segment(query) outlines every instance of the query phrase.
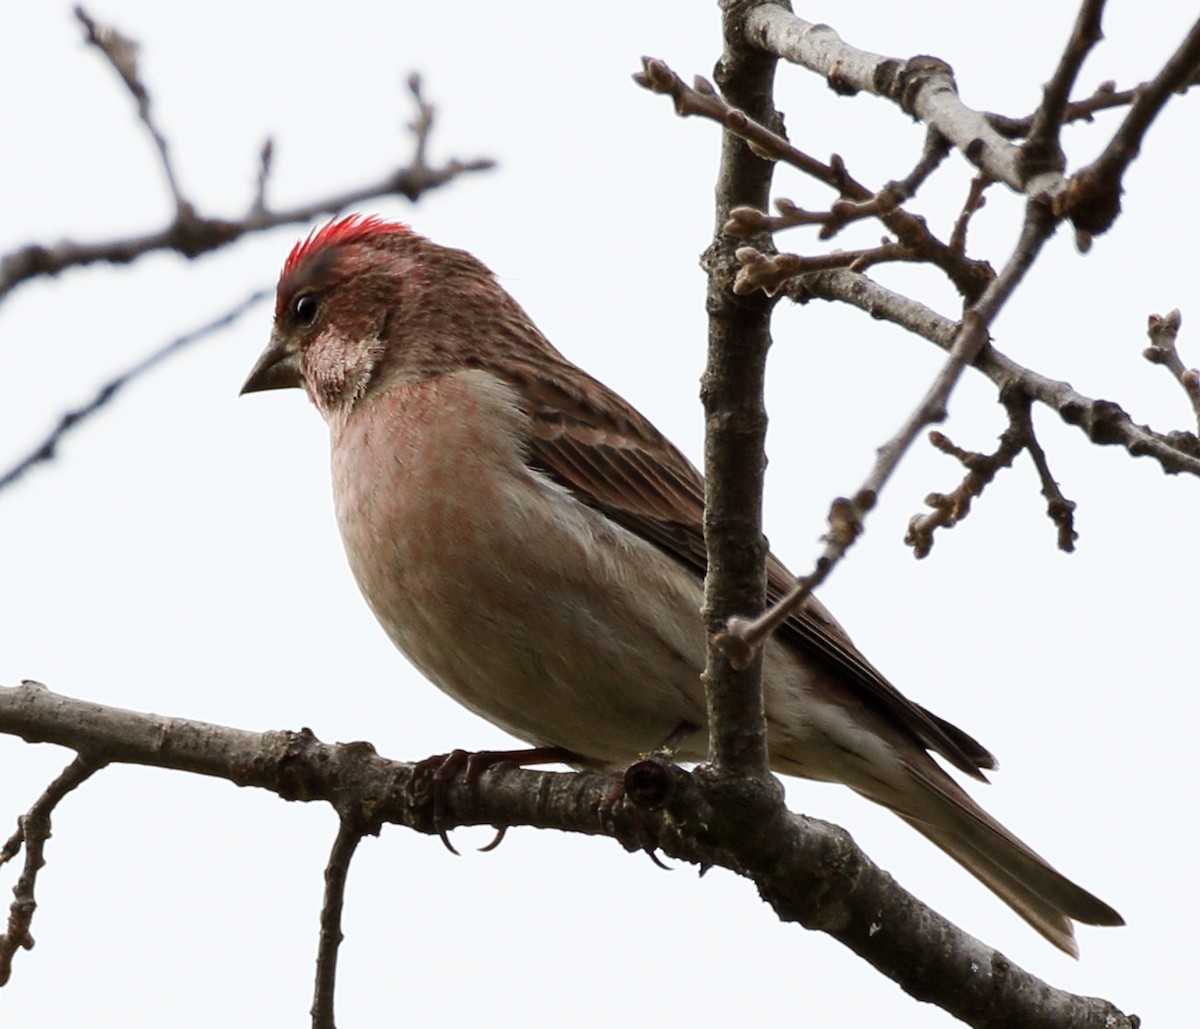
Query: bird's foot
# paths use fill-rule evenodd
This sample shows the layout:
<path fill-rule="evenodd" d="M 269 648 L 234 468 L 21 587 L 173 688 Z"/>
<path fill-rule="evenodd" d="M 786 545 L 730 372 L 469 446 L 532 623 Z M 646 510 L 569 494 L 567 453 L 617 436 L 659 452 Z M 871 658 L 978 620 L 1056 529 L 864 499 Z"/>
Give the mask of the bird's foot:
<path fill-rule="evenodd" d="M 662 759 L 668 762 L 674 762 L 675 756 L 679 749 L 689 737 L 698 731 L 699 727 L 689 721 L 681 721 L 663 741 L 651 751 L 642 755 L 642 759 Z"/>
<path fill-rule="evenodd" d="M 576 763 L 580 761 L 577 755 L 562 748 L 552 747 L 539 747 L 505 751 L 483 751 L 473 752 L 457 749 L 445 754 L 434 755 L 416 763 L 409 789 L 411 801 L 418 802 L 418 786 L 428 781 L 433 826 L 445 847 L 455 855 L 460 854 L 449 840 L 448 830 L 445 826 L 449 786 L 461 773 L 463 784 L 473 785 L 485 771 L 497 764 L 509 762 L 522 766 L 551 763 Z M 486 852 L 493 850 L 501 843 L 507 827 L 499 827 L 494 839 L 480 850 Z"/>

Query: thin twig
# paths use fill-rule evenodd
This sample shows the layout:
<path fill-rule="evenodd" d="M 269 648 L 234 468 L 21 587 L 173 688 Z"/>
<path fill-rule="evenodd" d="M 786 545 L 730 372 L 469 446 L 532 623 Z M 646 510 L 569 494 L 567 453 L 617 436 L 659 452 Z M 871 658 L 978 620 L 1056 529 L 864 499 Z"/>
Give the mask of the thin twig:
<path fill-rule="evenodd" d="M 942 433 L 933 430 L 929 434 L 929 440 L 935 448 L 957 459 L 967 470 L 967 474 L 956 488 L 947 494 L 933 492 L 924 499 L 931 511 L 911 517 L 903 541 L 913 549 L 915 558 L 924 559 L 931 551 L 936 530 L 940 528 L 951 529 L 968 516 L 974 499 L 980 496 L 999 471 L 1010 466 L 1026 443 L 1019 432 L 1011 425 L 1001 437 L 999 445 L 993 454 L 984 454 L 962 450 Z"/>
<path fill-rule="evenodd" d="M 82 405 L 63 414 L 54 429 L 23 458 L 0 476 L 0 491 L 16 482 L 35 466 L 54 458 L 59 445 L 68 434 L 106 405 L 126 386 L 184 348 L 232 324 L 255 306 L 273 294 L 274 289 L 259 289 L 217 318 L 161 346 L 101 386 L 90 400 Z"/>
<path fill-rule="evenodd" d="M 771 297 L 779 292 L 788 281 L 798 276 L 827 269 L 845 267 L 857 271 L 863 271 L 872 266 L 887 262 L 914 262 L 922 260 L 913 251 L 899 244 L 891 243 L 872 248 L 837 252 L 816 257 L 806 257 L 795 254 L 765 254 L 754 247 L 740 247 L 735 254 L 741 266 L 733 286 L 735 292 L 743 296 L 761 289 Z"/>
<path fill-rule="evenodd" d="M 168 141 L 154 119 L 150 94 L 139 73 L 137 59 L 140 47 L 137 42 L 125 36 L 114 27 L 99 24 L 79 5 L 74 8 L 75 16 L 85 29 L 87 42 L 100 50 L 121 78 L 137 104 L 138 115 L 148 131 L 157 151 L 168 188 L 174 202 L 177 221 L 185 221 L 191 216 L 193 208 L 183 195 L 170 155 Z"/>
<path fill-rule="evenodd" d="M 417 112 L 414 120 L 408 123 L 407 128 L 412 132 L 415 142 L 412 164 L 414 168 L 427 169 L 427 145 L 434 122 L 435 107 L 424 99 L 422 92 L 422 80 L 419 72 L 413 71 L 408 76 L 406 82 L 407 87 L 416 104 Z"/>
<path fill-rule="evenodd" d="M 756 156 L 789 164 L 839 192 L 829 218 L 823 219 L 822 238 L 830 237 L 843 225 L 860 217 L 877 216 L 904 246 L 943 271 L 968 303 L 977 300 L 995 274 L 986 262 L 967 260 L 932 234 L 925 220 L 897 207 L 896 195 L 886 190 L 872 191 L 849 174 L 842 159 L 835 154 L 826 165 L 793 146 L 786 138 L 768 128 L 722 98 L 708 81 L 698 76 L 691 88 L 663 61 L 643 57 L 643 72 L 634 75 L 634 80 L 645 88 L 672 98 L 677 114 L 683 117 L 695 115 L 711 119 L 747 141 Z"/>
<path fill-rule="evenodd" d="M 1139 89 L 1124 119 L 1099 157 L 1071 177 L 1066 191 L 1058 197 L 1058 211 L 1072 221 L 1080 249 L 1086 252 L 1093 237 L 1107 231 L 1120 213 L 1120 198 L 1123 176 L 1130 163 L 1138 156 L 1145 135 L 1172 95 L 1194 82 L 1200 69 L 1200 19 L 1198 19 L 1180 45 L 1155 77 Z"/>
<path fill-rule="evenodd" d="M 929 390 L 897 433 L 879 449 L 874 467 L 852 498 L 837 498 L 831 506 L 826 546 L 812 573 L 798 580 L 793 589 L 764 614 L 754 619 L 731 618 L 719 641 L 734 662 L 746 662 L 774 630 L 783 623 L 826 578 L 861 533 L 865 514 L 874 506 L 877 497 L 922 428 L 944 420 L 948 397 L 963 372 L 986 344 L 990 324 L 1021 281 L 1057 224 L 1046 205 L 1032 200 L 1026 206 L 1026 214 L 1020 239 L 1009 261 L 978 302 L 966 311 L 948 358 Z"/>
<path fill-rule="evenodd" d="M 357 206 L 366 200 L 395 195 L 411 199 L 447 183 L 464 173 L 488 170 L 496 166 L 492 160 L 483 159 L 463 162 L 454 160 L 436 169 L 401 168 L 370 184 L 282 210 L 256 210 L 254 204 L 245 219 L 235 220 L 197 216 L 185 223 L 174 223 L 156 232 L 116 240 L 93 243 L 62 241 L 51 246 L 30 244 L 0 258 L 0 300 L 16 286 L 41 275 L 56 275 L 66 269 L 101 262 L 117 264 L 129 263 L 157 250 L 172 250 L 190 258 L 221 248 L 247 235 L 284 225 L 310 222 L 318 217 Z"/>
<path fill-rule="evenodd" d="M 950 142 L 932 125 L 927 130 L 921 156 L 911 172 L 904 179 L 887 183 L 882 192 L 887 192 L 896 197 L 897 203 L 902 203 L 914 197 L 921 186 L 949 155 L 952 149 Z"/>
<path fill-rule="evenodd" d="M 1139 87 L 1118 91 L 1114 80 L 1106 80 L 1098 85 L 1091 95 L 1083 99 L 1069 102 L 1061 114 L 1061 124 L 1066 125 L 1079 121 L 1093 122 L 1095 113 L 1129 105 L 1136 95 Z M 1025 138 L 1031 132 L 1037 111 L 1022 117 L 1014 117 L 986 111 L 985 117 L 1001 135 L 1014 140 Z"/>
<path fill-rule="evenodd" d="M 842 198 L 836 201 L 828 212 L 809 212 L 799 208 L 789 200 L 781 198 L 774 201 L 780 216 L 771 217 L 750 207 L 737 207 L 731 213 L 723 231 L 741 238 L 749 238 L 762 232 L 772 232 L 799 225 L 818 224 L 822 227 L 819 238 L 823 240 L 832 238 L 844 227 L 856 221 L 870 217 L 884 218 L 914 196 L 924 182 L 949 154 L 951 148 L 947 141 L 931 128 L 927 133 L 921 156 L 911 172 L 904 179 L 891 181 L 869 198 L 859 201 Z M 841 159 L 835 155 L 829 167 L 846 186 L 854 182 L 848 175 Z"/>
<path fill-rule="evenodd" d="M 273 144 L 268 139 L 259 153 L 256 189 L 245 216 L 231 219 L 203 215 L 181 192 L 165 138 L 151 116 L 148 91 L 138 75 L 135 57 L 138 44 L 112 28 L 99 26 L 80 8 L 76 13 L 88 31 L 88 38 L 105 53 L 138 103 L 140 115 L 154 137 L 176 210 L 169 224 L 155 232 L 92 244 L 65 240 L 52 245 L 28 244 L 0 258 L 0 301 L 17 286 L 36 277 L 57 275 L 65 269 L 103 262 L 123 265 L 158 250 L 171 250 L 191 258 L 219 249 L 247 235 L 283 225 L 310 222 L 323 214 L 334 214 L 372 199 L 401 195 L 412 201 L 465 173 L 489 170 L 496 165 L 491 159 L 451 160 L 437 168 L 427 164 L 426 155 L 435 109 L 422 98 L 419 76 L 410 75 L 408 86 L 418 109 L 410 128 L 415 152 L 408 165 L 397 168 L 376 182 L 282 210 L 270 210 L 266 201 L 266 188 L 272 165 Z"/>
<path fill-rule="evenodd" d="M 1041 484 L 1041 491 L 1047 502 L 1047 514 L 1058 529 L 1058 549 L 1069 553 L 1074 551 L 1078 534 L 1074 527 L 1074 512 L 1077 505 L 1064 496 L 1049 467 L 1048 461 L 1033 428 L 1031 405 L 1028 397 L 1013 389 L 1010 396 L 1005 398 L 1011 424 L 1023 435 L 1025 448 L 1033 462 Z"/>
<path fill-rule="evenodd" d="M 483 159 L 464 162 L 453 160 L 436 169 L 401 168 L 372 183 L 282 210 L 257 210 L 253 204 L 246 218 L 234 220 L 197 215 L 186 223 L 174 223 L 156 232 L 98 243 L 83 243 L 66 240 L 52 245 L 30 244 L 0 258 L 0 300 L 16 286 L 42 275 L 56 275 L 66 269 L 102 262 L 117 264 L 129 263 L 157 250 L 171 250 L 191 258 L 219 249 L 247 235 L 284 225 L 310 222 L 322 215 L 331 214 L 360 205 L 363 201 L 401 194 L 410 200 L 447 183 L 464 173 L 488 170 L 496 166 L 492 160 Z"/>
<path fill-rule="evenodd" d="M 1200 430 L 1200 370 L 1187 368 L 1179 356 L 1177 348 L 1177 337 L 1182 324 L 1182 313 L 1176 308 L 1165 316 L 1151 315 L 1148 320 L 1148 335 L 1152 344 L 1142 352 L 1147 361 L 1165 366 L 1179 383 L 1187 396 L 1197 419 L 1197 425 Z"/>
<path fill-rule="evenodd" d="M 45 865 L 44 847 L 51 834 L 51 814 L 64 797 L 107 763 L 91 754 L 79 753 L 73 760 L 50 784 L 25 815 L 19 819 L 17 829 L 0 850 L 0 866 L 12 859 L 24 845 L 25 860 L 22 872 L 13 888 L 14 900 L 10 908 L 6 932 L 0 936 L 0 988 L 7 984 L 11 976 L 13 957 L 18 949 L 33 949 L 34 940 L 30 932 L 33 916 L 37 906 L 35 891 L 38 872 Z"/>
<path fill-rule="evenodd" d="M 972 180 L 966 200 L 953 228 L 949 241 L 949 246 L 952 251 L 965 256 L 966 252 L 966 240 L 969 223 L 974 214 L 986 204 L 985 191 L 994 182 L 983 173 L 979 173 Z"/>
<path fill-rule="evenodd" d="M 262 216 L 267 210 L 267 202 L 266 197 L 267 187 L 272 168 L 274 148 L 272 137 L 267 137 L 260 149 L 259 158 L 259 166 L 256 178 L 256 185 L 255 194 L 250 209 L 251 216 Z"/>
<path fill-rule="evenodd" d="M 353 856 L 366 830 L 348 818 L 342 816 L 324 873 L 325 887 L 324 899 L 320 917 L 320 929 L 313 1002 L 311 1012 L 313 1029 L 335 1029 L 334 1004 L 338 953 L 343 937 L 341 926 L 346 881 Z"/>
<path fill-rule="evenodd" d="M 1060 145 L 1060 136 L 1071 91 L 1086 57 L 1102 38 L 1101 17 L 1105 0 L 1084 0 L 1080 9 L 1069 40 L 1062 53 L 1059 64 L 1050 80 L 1044 88 L 1042 103 L 1035 113 L 1029 134 L 1023 147 L 1023 158 L 1029 171 L 1049 170 L 1060 173 L 1065 167 L 1065 158 Z"/>
<path fill-rule="evenodd" d="M 1178 431 L 1163 433 L 1138 424 L 1117 403 L 1084 395 L 1066 381 L 1053 379 L 1020 364 L 990 344 L 978 355 L 974 366 L 1001 389 L 1015 387 L 1059 414 L 1063 421 L 1081 430 L 1092 444 L 1122 446 L 1131 456 L 1151 458 L 1168 474 L 1186 473 L 1200 477 L 1200 441 L 1194 433 Z M 788 284 L 788 296 L 802 303 L 814 298 L 849 303 L 875 319 L 887 321 L 921 337 L 948 351 L 957 337 L 958 323 L 921 303 L 901 295 L 862 275 L 843 269 L 815 273 Z"/>
<path fill-rule="evenodd" d="M 836 161 L 826 164 L 792 145 L 787 139 L 751 118 L 743 111 L 727 102 L 706 78 L 697 75 L 690 87 L 664 62 L 656 58 L 642 57 L 643 70 L 633 76 L 634 82 L 650 91 L 671 97 L 677 114 L 682 117 L 698 116 L 710 119 L 747 142 L 756 156 L 768 160 L 785 163 L 829 186 L 858 200 L 868 200 L 872 194 L 859 184 L 846 181 L 844 165 Z"/>
<path fill-rule="evenodd" d="M 943 434 L 935 431 L 930 433 L 930 440 L 937 449 L 954 457 L 969 470 L 962 482 L 950 494 L 932 493 L 924 500 L 932 511 L 911 517 L 905 536 L 905 543 L 912 547 L 918 560 L 929 555 L 933 544 L 935 531 L 940 528 L 952 529 L 969 514 L 973 500 L 981 495 L 1000 470 L 1008 468 L 1022 451 L 1028 451 L 1042 482 L 1042 493 L 1047 501 L 1047 513 L 1058 530 L 1058 547 L 1066 552 L 1073 551 L 1077 534 L 1074 529 L 1073 516 L 1076 505 L 1062 494 L 1050 471 L 1045 454 L 1036 437 L 1031 416 L 1031 398 L 1016 385 L 1002 390 L 1002 399 L 1008 412 L 1010 424 L 1001 437 L 997 451 L 987 455 L 966 451 L 956 446 Z"/>
<path fill-rule="evenodd" d="M 768 233 L 773 233 L 792 227 L 808 225 L 827 225 L 835 218 L 831 210 L 814 212 L 802 209 L 786 198 L 778 198 L 773 203 L 780 213 L 774 217 L 750 206 L 739 206 L 732 209 L 722 229 L 725 234 L 744 239 L 749 239 Z"/>

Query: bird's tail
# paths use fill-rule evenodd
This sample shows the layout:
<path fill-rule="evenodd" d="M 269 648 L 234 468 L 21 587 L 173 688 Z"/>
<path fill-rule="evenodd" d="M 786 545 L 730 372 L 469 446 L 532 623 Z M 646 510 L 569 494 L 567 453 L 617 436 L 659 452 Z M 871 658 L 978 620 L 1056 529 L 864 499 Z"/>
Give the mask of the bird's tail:
<path fill-rule="evenodd" d="M 1079 956 L 1071 920 L 1094 925 L 1124 925 L 1122 917 L 1108 904 L 1062 875 L 973 801 L 949 776 L 930 760 L 928 767 L 911 771 L 913 783 L 920 787 L 920 794 L 910 790 L 899 804 L 893 798 L 869 797 L 883 803 L 978 878 L 1050 942 L 1072 956 Z"/>

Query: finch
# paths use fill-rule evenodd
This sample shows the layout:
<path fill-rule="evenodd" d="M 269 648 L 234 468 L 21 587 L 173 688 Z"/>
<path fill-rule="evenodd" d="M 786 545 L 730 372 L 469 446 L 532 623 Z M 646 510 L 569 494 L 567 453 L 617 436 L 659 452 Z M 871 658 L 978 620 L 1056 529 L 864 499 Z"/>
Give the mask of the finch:
<path fill-rule="evenodd" d="M 630 404 L 560 355 L 481 261 L 466 252 L 437 245 L 400 224 L 352 215 L 317 229 L 292 249 L 279 278 L 272 337 L 241 392 L 301 387 L 329 425 L 336 514 L 349 564 L 367 602 L 392 641 L 427 678 L 463 705 L 531 745 L 569 754 L 577 767 L 623 768 L 670 737 L 681 761 L 703 761 L 707 750 L 702 582 L 707 562 L 702 530 L 704 481 L 692 464 Z M 764 688 L 771 767 L 781 773 L 843 784 L 891 810 L 965 867 L 1057 947 L 1077 956 L 1072 920 L 1099 925 L 1124 924 L 1115 910 L 1065 877 L 979 807 L 932 755 L 980 781 L 997 762 L 977 740 L 901 695 L 861 653 L 821 603 L 811 598 L 764 647 Z M 771 596 L 784 593 L 794 579 L 773 555 L 767 567 Z"/>

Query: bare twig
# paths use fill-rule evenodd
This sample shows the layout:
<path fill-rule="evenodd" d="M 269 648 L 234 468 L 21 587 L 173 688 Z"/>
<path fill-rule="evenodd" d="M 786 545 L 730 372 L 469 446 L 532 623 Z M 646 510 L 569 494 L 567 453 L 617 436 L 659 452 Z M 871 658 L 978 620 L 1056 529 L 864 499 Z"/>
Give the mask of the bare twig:
<path fill-rule="evenodd" d="M 740 206 L 731 209 L 729 217 L 722 228 L 723 233 L 742 239 L 748 239 L 768 233 L 772 233 L 791 227 L 806 225 L 827 225 L 835 218 L 831 211 L 812 212 L 800 208 L 787 198 L 778 198 L 774 203 L 780 215 L 770 216 L 754 207 Z"/>
<path fill-rule="evenodd" d="M 152 138 L 162 166 L 163 173 L 175 206 L 177 221 L 186 221 L 192 216 L 193 208 L 183 195 L 171 160 L 168 142 L 154 119 L 150 94 L 139 74 L 137 58 L 140 47 L 137 42 L 125 36 L 114 27 L 102 25 L 89 16 L 82 6 L 75 6 L 74 15 L 85 29 L 87 42 L 100 50 L 118 74 L 136 102 L 139 116 Z"/>
<path fill-rule="evenodd" d="M 822 226 L 819 238 L 823 240 L 833 237 L 848 224 L 869 217 L 883 218 L 891 214 L 902 204 L 913 197 L 924 182 L 950 153 L 950 145 L 932 128 L 927 134 L 921 157 L 905 179 L 891 181 L 875 194 L 863 200 L 838 199 L 828 212 L 810 212 L 800 209 L 789 200 L 777 199 L 774 204 L 781 215 L 772 218 L 752 208 L 740 207 L 733 210 L 724 231 L 745 239 L 764 231 L 772 232 L 797 225 L 818 224 Z M 840 157 L 835 154 L 828 167 L 842 184 L 844 193 L 851 191 L 856 183 L 850 178 Z"/>
<path fill-rule="evenodd" d="M 821 241 L 831 239 L 849 224 L 868 218 L 877 218 L 885 222 L 909 217 L 906 212 L 898 211 L 898 205 L 903 199 L 894 182 L 864 200 L 857 201 L 840 198 L 833 203 L 828 211 L 813 212 L 802 209 L 786 198 L 775 199 L 774 204 L 780 215 L 770 216 L 759 210 L 746 206 L 737 207 L 731 211 L 722 231 L 739 238 L 748 239 L 766 232 L 773 232 L 796 226 L 817 225 L 821 227 L 818 237 Z M 836 155 L 833 164 L 844 172 L 844 166 Z M 911 239 L 912 233 L 904 233 Z"/>
<path fill-rule="evenodd" d="M 106 405 L 126 386 L 184 348 L 232 324 L 255 306 L 273 294 L 274 289 L 261 289 L 251 294 L 219 317 L 161 346 L 101 386 L 90 400 L 82 405 L 63 414 L 54 429 L 23 458 L 0 476 L 0 491 L 12 485 L 38 464 L 53 459 L 64 437 Z"/>
<path fill-rule="evenodd" d="M 439 168 L 422 171 L 411 168 L 402 168 L 373 183 L 283 210 L 256 210 L 254 204 L 245 218 L 232 220 L 198 215 L 187 223 L 174 223 L 157 232 L 97 243 L 83 243 L 65 240 L 52 245 L 30 244 L 0 258 L 0 300 L 15 287 L 37 276 L 58 274 L 66 269 L 104 262 L 117 264 L 130 263 L 154 251 L 173 250 L 188 258 L 193 258 L 228 245 L 244 236 L 287 224 L 307 223 L 324 214 L 333 214 L 371 199 L 399 194 L 412 199 L 453 180 L 463 173 L 486 170 L 494 167 L 494 162 L 485 159 L 465 162 L 451 161 Z"/>
<path fill-rule="evenodd" d="M 936 529 L 953 527 L 969 514 L 973 499 L 980 496 L 1001 469 L 1011 467 L 1013 461 L 1024 447 L 1024 441 L 1011 425 L 1001 437 L 999 446 L 993 454 L 982 454 L 961 449 L 942 433 L 933 430 L 929 434 L 929 439 L 935 448 L 957 459 L 968 471 L 961 484 L 948 494 L 932 493 L 925 498 L 925 504 L 932 509 L 925 514 L 915 515 L 909 521 L 904 542 L 914 550 L 914 556 L 920 559 L 928 556 L 932 548 Z"/>
<path fill-rule="evenodd" d="M 896 206 L 897 195 L 885 189 L 874 193 L 849 174 L 842 159 L 835 155 L 827 165 L 798 150 L 780 134 L 761 124 L 718 95 L 710 83 L 698 76 L 695 87 L 689 87 L 663 61 L 643 57 L 643 71 L 633 78 L 646 89 L 671 97 L 680 116 L 698 115 L 714 120 L 730 132 L 746 140 L 757 157 L 788 163 L 839 192 L 840 200 L 834 204 L 829 218 L 822 218 L 822 239 L 833 235 L 843 225 L 860 217 L 877 216 L 897 238 L 898 242 L 943 271 L 968 302 L 977 300 L 995 274 L 987 262 L 967 260 L 933 235 L 924 220 Z M 766 203 L 754 210 L 765 211 Z"/>
<path fill-rule="evenodd" d="M 951 153 L 951 144 L 936 128 L 930 127 L 927 131 L 921 156 L 911 172 L 904 179 L 888 183 L 881 192 L 891 193 L 899 204 L 915 196 L 920 187 Z"/>
<path fill-rule="evenodd" d="M 1069 102 L 1061 114 L 1061 123 L 1065 125 L 1080 121 L 1093 122 L 1096 113 L 1130 104 L 1140 87 L 1118 91 L 1114 81 L 1106 80 L 1098 85 L 1091 95 L 1083 99 Z M 985 116 L 997 131 L 1009 139 L 1023 139 L 1028 135 L 1038 114 L 1034 113 L 1023 117 L 1012 117 L 988 111 Z"/>
<path fill-rule="evenodd" d="M 1176 308 L 1165 316 L 1151 315 L 1148 320 L 1148 335 L 1152 344 L 1142 352 L 1147 361 L 1165 366 L 1180 384 L 1188 398 L 1200 429 L 1200 371 L 1185 366 L 1177 351 L 1177 336 L 1182 324 L 1182 313 Z"/>
<path fill-rule="evenodd" d="M 827 164 L 816 159 L 795 147 L 784 137 L 751 118 L 743 111 L 726 101 L 706 78 L 697 75 L 690 87 L 664 62 L 654 58 L 642 57 L 643 70 L 632 77 L 643 88 L 672 97 L 677 115 L 682 117 L 699 116 L 715 121 L 727 130 L 745 140 L 755 155 L 765 160 L 783 162 L 828 185 L 859 200 L 866 200 L 872 195 L 861 185 L 848 183 L 844 176 L 845 167 L 835 160 Z"/>
<path fill-rule="evenodd" d="M 415 145 L 412 165 L 416 168 L 427 169 L 427 145 L 434 122 L 435 107 L 424 99 L 422 92 L 422 80 L 420 74 L 414 71 L 407 76 L 406 85 L 416 105 L 417 112 L 414 120 L 408 123 L 407 127 L 414 137 Z"/>
<path fill-rule="evenodd" d="M 966 200 L 952 231 L 949 241 L 950 250 L 965 256 L 966 252 L 966 240 L 969 223 L 974 214 L 986 204 L 985 192 L 993 181 L 981 172 L 973 178 Z"/>
<path fill-rule="evenodd" d="M 367 830 L 355 821 L 343 816 L 325 869 L 325 892 L 320 918 L 320 929 L 313 1002 L 311 1012 L 313 1029 L 335 1029 L 334 1006 L 338 951 L 343 938 L 341 923 L 346 882 L 352 858 L 360 841 Z"/>
<path fill-rule="evenodd" d="M 1060 144 L 1061 130 L 1071 91 L 1084 61 L 1094 46 L 1102 39 L 1101 18 L 1105 0 L 1084 0 L 1067 44 L 1064 48 L 1058 67 L 1044 90 L 1042 103 L 1034 114 L 1029 133 L 1023 148 L 1023 159 L 1028 173 L 1044 171 L 1061 172 L 1067 165 Z"/>
<path fill-rule="evenodd" d="M 990 344 L 978 355 L 974 366 L 1001 389 L 1015 388 L 1058 413 L 1064 422 L 1081 430 L 1089 441 L 1096 444 L 1122 446 L 1131 456 L 1152 458 L 1168 474 L 1185 473 L 1200 476 L 1200 438 L 1189 432 L 1160 433 L 1137 423 L 1115 402 L 1085 396 L 1065 381 L 1053 379 L 1016 362 Z M 789 285 L 789 295 L 801 303 L 814 298 L 850 303 L 874 318 L 891 322 L 949 351 L 958 333 L 958 323 L 911 299 L 890 290 L 867 277 L 844 269 L 811 274 Z"/>
<path fill-rule="evenodd" d="M 794 254 L 765 254 L 753 247 L 740 247 L 735 255 L 741 266 L 732 288 L 739 294 L 751 294 L 760 288 L 771 297 L 779 292 L 788 281 L 798 276 L 827 269 L 845 267 L 860 272 L 874 265 L 887 262 L 912 262 L 920 260 L 914 252 L 898 244 L 891 243 L 868 249 L 836 252 L 818 257 L 806 257 Z"/>
<path fill-rule="evenodd" d="M 1032 423 L 1030 398 L 1017 387 L 1005 389 L 1002 397 L 1009 414 L 1010 425 L 1002 435 L 997 450 L 989 455 L 964 451 L 939 432 L 930 432 L 930 439 L 934 447 L 958 459 L 969 471 L 957 488 L 949 494 L 932 493 L 924 501 L 932 510 L 926 514 L 912 516 L 904 541 L 912 547 L 917 558 L 926 558 L 932 547 L 937 528 L 952 528 L 968 515 L 973 499 L 979 496 L 1000 470 L 1011 466 L 1017 455 L 1025 449 L 1029 452 L 1042 482 L 1042 493 L 1047 501 L 1047 513 L 1058 529 L 1058 547 L 1065 551 L 1072 552 L 1077 535 L 1073 523 L 1074 503 L 1063 496 L 1049 469 L 1045 454 L 1036 437 Z"/>
<path fill-rule="evenodd" d="M 1029 201 L 1021 236 L 1008 262 L 977 304 L 967 309 L 946 363 L 926 394 L 897 433 L 878 450 L 874 468 L 852 498 L 837 498 L 831 506 L 826 546 L 812 573 L 798 580 L 794 588 L 764 614 L 754 619 L 731 618 L 720 641 L 735 662 L 747 661 L 765 639 L 795 611 L 820 583 L 824 581 L 862 531 L 862 520 L 922 427 L 944 420 L 946 401 L 966 366 L 974 362 L 987 342 L 988 327 L 1027 272 L 1054 228 L 1055 220 L 1044 203 Z"/>
<path fill-rule="evenodd" d="M 1085 0 L 1076 29 L 1038 111 L 1029 120 L 1008 121 L 970 109 L 960 101 L 949 66 L 936 58 L 918 57 L 905 60 L 878 55 L 849 46 L 829 26 L 810 23 L 793 15 L 785 6 L 770 3 L 757 6 L 747 19 L 747 39 L 768 52 L 822 74 L 837 92 L 852 93 L 860 90 L 886 97 L 952 142 L 968 159 L 995 180 L 1027 195 L 1054 198 L 1075 226 L 1080 247 L 1085 249 L 1091 237 L 1106 230 L 1119 212 L 1119 189 L 1124 170 L 1136 155 L 1143 135 L 1171 93 L 1196 83 L 1200 61 L 1200 22 L 1156 78 L 1134 91 L 1130 112 L 1109 146 L 1097 161 L 1067 181 L 1054 161 L 1029 161 L 1028 153 L 1005 137 L 1045 131 L 1041 126 L 1059 125 L 1125 101 L 1125 96 L 1103 88 L 1090 100 L 1071 105 L 1064 98 L 1097 34 L 1100 2 Z"/>
<path fill-rule="evenodd" d="M 267 136 L 260 150 L 258 173 L 256 177 L 256 191 L 250 209 L 251 216 L 262 216 L 267 210 L 266 191 L 272 168 L 274 148 L 273 139 Z"/>
<path fill-rule="evenodd" d="M 1099 157 L 1071 177 L 1067 190 L 1058 199 L 1058 213 L 1070 219 L 1076 229 L 1077 242 L 1081 250 L 1087 250 L 1093 237 L 1107 231 L 1120 213 L 1121 183 L 1126 169 L 1139 153 L 1144 136 L 1171 96 L 1194 82 L 1200 69 L 1200 18 L 1156 76 L 1138 90 L 1126 116 Z"/>
<path fill-rule="evenodd" d="M 108 762 L 81 751 L 46 789 L 25 815 L 19 819 L 17 829 L 0 850 L 0 866 L 12 859 L 24 845 L 26 855 L 22 873 L 13 889 L 14 900 L 10 908 L 6 932 L 0 936 L 0 988 L 10 980 L 13 957 L 18 949 L 32 949 L 35 941 L 29 932 L 37 905 L 35 891 L 38 872 L 45 865 L 44 847 L 51 834 L 51 816 L 58 803 L 69 793 Z M 31 684 L 29 688 L 37 688 L 40 684 Z"/>
<path fill-rule="evenodd" d="M 1047 514 L 1058 529 L 1058 548 L 1065 552 L 1073 552 L 1078 535 L 1074 527 L 1074 512 L 1077 505 L 1063 495 L 1050 469 L 1046 456 L 1033 428 L 1031 406 L 1028 398 L 1017 391 L 1012 391 L 1013 395 L 1006 402 L 1011 422 L 1024 435 L 1024 445 L 1033 462 L 1041 484 L 1041 492 L 1047 502 Z"/>
<path fill-rule="evenodd" d="M 333 214 L 371 199 L 400 195 L 412 201 L 466 173 L 488 170 L 495 166 L 491 159 L 451 160 L 438 167 L 429 166 L 425 157 L 435 109 L 423 99 L 418 75 L 410 76 L 408 84 L 418 111 L 409 127 L 414 138 L 414 154 L 408 165 L 400 167 L 375 182 L 281 210 L 271 210 L 266 201 L 266 187 L 271 170 L 273 146 L 269 139 L 259 153 L 256 189 L 246 214 L 240 218 L 223 218 L 203 215 L 183 194 L 170 158 L 168 143 L 152 117 L 148 90 L 140 78 L 136 66 L 137 43 L 112 28 L 98 25 L 79 7 L 75 11 L 87 31 L 89 41 L 101 49 L 137 101 L 140 115 L 154 139 L 176 210 L 170 223 L 157 231 L 120 239 L 88 243 L 66 240 L 53 244 L 28 244 L 0 258 L 0 302 L 15 287 L 34 278 L 100 262 L 126 264 L 157 250 L 172 250 L 190 259 L 214 251 L 247 235 L 283 225 L 309 222 L 324 214 Z"/>

